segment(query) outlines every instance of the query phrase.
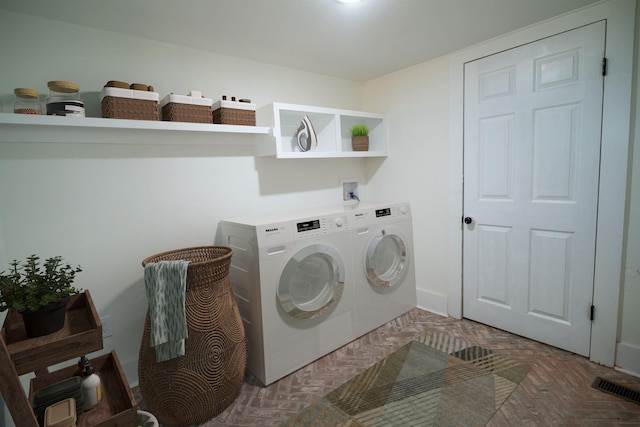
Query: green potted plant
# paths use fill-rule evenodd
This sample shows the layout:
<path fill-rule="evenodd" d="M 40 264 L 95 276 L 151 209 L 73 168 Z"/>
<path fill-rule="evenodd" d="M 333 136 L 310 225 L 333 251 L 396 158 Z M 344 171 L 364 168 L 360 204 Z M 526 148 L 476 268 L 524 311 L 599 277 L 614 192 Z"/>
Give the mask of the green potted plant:
<path fill-rule="evenodd" d="M 0 272 L 0 313 L 10 308 L 14 309 L 22 315 L 28 337 L 43 336 L 61 329 L 64 325 L 66 306 L 70 296 L 76 294 L 80 291 L 73 286 L 76 273 L 81 272 L 80 266 L 74 268 L 70 265 L 62 262 L 62 257 L 58 256 L 49 258 L 41 265 L 40 258 L 36 255 L 32 255 L 22 262 L 15 260 L 11 263 L 11 268 L 7 271 Z"/>
<path fill-rule="evenodd" d="M 355 151 L 367 151 L 369 146 L 368 128 L 365 124 L 360 124 L 352 127 L 351 131 L 352 135 L 352 149 Z"/>

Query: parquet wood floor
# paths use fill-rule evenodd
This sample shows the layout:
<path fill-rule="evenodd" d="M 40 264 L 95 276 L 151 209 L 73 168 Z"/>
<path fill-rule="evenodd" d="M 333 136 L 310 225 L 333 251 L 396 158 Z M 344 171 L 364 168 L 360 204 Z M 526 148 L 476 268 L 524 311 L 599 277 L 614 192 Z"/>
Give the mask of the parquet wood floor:
<path fill-rule="evenodd" d="M 591 384 L 596 375 L 640 390 L 640 379 L 594 363 L 583 357 L 471 321 L 447 318 L 418 309 L 415 309 L 267 387 L 261 387 L 252 376 L 248 375 L 235 402 L 221 414 L 201 426 L 207 427 L 222 426 L 275 426 L 397 349 L 428 330 L 437 330 L 493 350 L 530 365 L 532 369 L 487 425 L 492 427 L 513 426 L 568 426 L 573 427 L 640 426 L 640 406 L 591 388 Z"/>

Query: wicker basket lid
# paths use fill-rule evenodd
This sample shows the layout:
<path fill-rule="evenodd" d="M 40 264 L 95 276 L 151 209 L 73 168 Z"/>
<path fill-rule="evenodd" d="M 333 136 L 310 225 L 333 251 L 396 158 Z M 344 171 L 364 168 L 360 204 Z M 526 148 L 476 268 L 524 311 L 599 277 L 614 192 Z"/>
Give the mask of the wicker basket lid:
<path fill-rule="evenodd" d="M 15 88 L 14 90 L 14 94 L 19 97 L 22 98 L 36 98 L 39 96 L 39 92 L 37 90 L 29 88 Z"/>
<path fill-rule="evenodd" d="M 79 85 L 75 83 L 66 81 L 49 81 L 48 86 L 51 90 L 62 93 L 71 93 L 79 91 Z"/>

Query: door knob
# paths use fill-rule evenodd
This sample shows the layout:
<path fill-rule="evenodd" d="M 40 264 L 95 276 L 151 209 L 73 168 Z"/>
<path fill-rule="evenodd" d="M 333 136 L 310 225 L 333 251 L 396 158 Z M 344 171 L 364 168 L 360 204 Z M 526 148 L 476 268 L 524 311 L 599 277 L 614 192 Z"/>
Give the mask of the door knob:
<path fill-rule="evenodd" d="M 467 224 L 471 224 L 473 221 L 474 220 L 470 217 L 465 217 L 464 219 L 464 223 Z"/>

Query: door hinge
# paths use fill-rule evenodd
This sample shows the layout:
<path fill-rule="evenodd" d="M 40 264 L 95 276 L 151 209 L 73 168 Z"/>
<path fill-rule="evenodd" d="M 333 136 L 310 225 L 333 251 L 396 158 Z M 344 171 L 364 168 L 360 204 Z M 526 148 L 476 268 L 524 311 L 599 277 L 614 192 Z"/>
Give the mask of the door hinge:
<path fill-rule="evenodd" d="M 607 75 L 607 58 L 605 57 L 603 57 L 602 62 L 602 75 L 605 76 Z"/>
<path fill-rule="evenodd" d="M 590 320 L 593 321 L 594 321 L 595 311 L 595 306 L 593 305 L 591 305 L 590 310 Z"/>

